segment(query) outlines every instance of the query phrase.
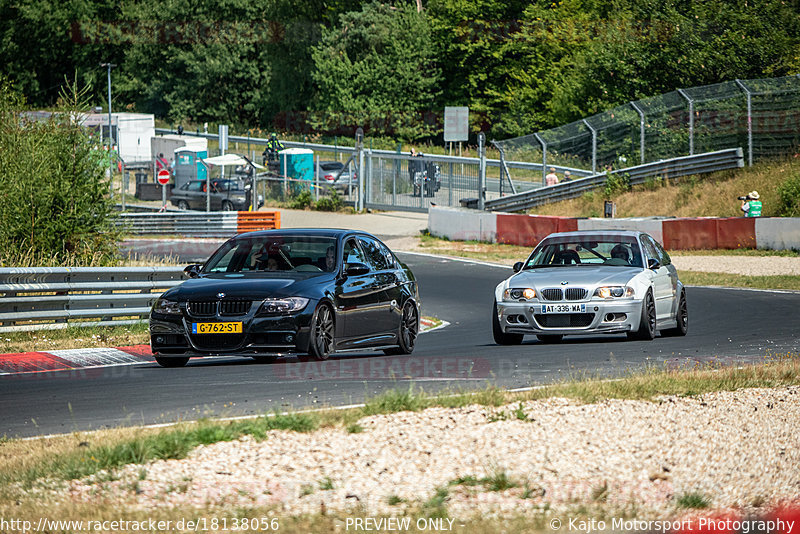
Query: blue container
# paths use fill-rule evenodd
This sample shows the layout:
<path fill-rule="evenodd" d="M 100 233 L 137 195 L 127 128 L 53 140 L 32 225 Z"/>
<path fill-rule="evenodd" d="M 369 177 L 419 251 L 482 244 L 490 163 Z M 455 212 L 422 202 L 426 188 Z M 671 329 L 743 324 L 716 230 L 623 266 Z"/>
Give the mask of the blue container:
<path fill-rule="evenodd" d="M 280 171 L 282 176 L 284 175 L 291 179 L 307 181 L 309 187 L 313 184 L 314 176 L 314 155 L 312 150 L 301 148 L 291 148 L 279 151 Z"/>

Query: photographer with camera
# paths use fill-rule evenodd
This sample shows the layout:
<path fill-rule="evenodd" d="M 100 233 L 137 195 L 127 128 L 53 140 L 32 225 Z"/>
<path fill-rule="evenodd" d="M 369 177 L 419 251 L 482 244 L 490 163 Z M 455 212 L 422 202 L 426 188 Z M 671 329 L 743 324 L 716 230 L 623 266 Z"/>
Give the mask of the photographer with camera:
<path fill-rule="evenodd" d="M 754 190 L 747 195 L 738 197 L 738 200 L 742 201 L 741 209 L 745 217 L 760 217 L 762 212 L 762 203 L 759 199 L 760 197 L 758 192 Z"/>

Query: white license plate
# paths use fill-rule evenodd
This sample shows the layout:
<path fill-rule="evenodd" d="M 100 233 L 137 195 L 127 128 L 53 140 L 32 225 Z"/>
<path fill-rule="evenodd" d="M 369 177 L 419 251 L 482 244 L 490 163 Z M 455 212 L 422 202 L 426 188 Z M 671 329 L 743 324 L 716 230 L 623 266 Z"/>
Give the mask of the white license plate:
<path fill-rule="evenodd" d="M 585 312 L 585 304 L 552 304 L 550 305 L 543 305 L 541 308 L 541 313 L 545 314 L 550 313 L 581 313 Z"/>
<path fill-rule="evenodd" d="M 237 333 L 243 333 L 243 322 L 222 322 L 220 323 L 192 323 L 192 334 L 214 334 Z"/>

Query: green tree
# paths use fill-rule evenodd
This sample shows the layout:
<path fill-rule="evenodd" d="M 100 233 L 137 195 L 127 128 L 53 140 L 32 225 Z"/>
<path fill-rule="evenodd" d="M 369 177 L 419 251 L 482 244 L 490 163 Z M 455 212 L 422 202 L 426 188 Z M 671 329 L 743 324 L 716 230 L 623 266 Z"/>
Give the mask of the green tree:
<path fill-rule="evenodd" d="M 104 155 L 92 145 L 88 132 L 78 123 L 85 108 L 86 91 L 78 91 L 75 84 L 63 93 L 61 112 L 40 121 L 24 113 L 24 100 L 5 79 L 0 78 L 0 240 L 3 244 L 0 254 L 0 264 L 11 264 L 26 260 L 34 264 L 58 265 L 62 264 L 103 263 L 111 260 L 116 250 L 116 233 L 113 222 L 113 206 L 108 194 L 108 183 L 105 177 Z"/>
<path fill-rule="evenodd" d="M 336 26 L 323 30 L 320 44 L 314 47 L 312 53 L 315 68 L 312 77 L 317 87 L 317 102 L 320 111 L 329 113 L 338 121 L 349 117 L 374 135 L 392 135 L 404 139 L 411 139 L 435 133 L 438 128 L 435 122 L 426 120 L 437 101 L 441 79 L 441 72 L 435 60 L 436 54 L 426 16 L 417 12 L 413 4 L 387 5 L 374 1 L 364 5 L 361 11 L 349 12 L 341 15 Z"/>

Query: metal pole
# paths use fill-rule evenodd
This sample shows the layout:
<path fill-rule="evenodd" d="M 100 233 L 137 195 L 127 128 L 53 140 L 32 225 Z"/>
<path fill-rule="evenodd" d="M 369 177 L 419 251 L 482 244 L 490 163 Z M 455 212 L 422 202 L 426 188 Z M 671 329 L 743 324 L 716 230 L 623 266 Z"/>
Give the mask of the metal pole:
<path fill-rule="evenodd" d="M 371 193 L 373 189 L 374 183 L 373 165 L 372 152 L 372 148 L 367 150 L 367 166 L 368 170 L 367 174 L 369 177 L 369 183 L 365 179 L 364 188 L 364 201 L 362 204 L 362 208 L 364 208 L 367 200 L 371 199 Z M 370 141 L 370 146 L 372 143 L 372 138 Z"/>
<path fill-rule="evenodd" d="M 748 88 L 738 79 L 734 80 L 738 86 L 744 91 L 746 96 L 747 114 L 748 151 L 748 166 L 753 166 L 753 143 L 752 120 L 752 95 Z"/>
<path fill-rule="evenodd" d="M 542 185 L 544 186 L 546 182 L 545 180 L 547 163 L 547 158 L 546 160 L 547 152 L 547 145 L 543 139 L 538 133 L 533 133 L 534 136 L 539 142 L 542 146 Z"/>
<path fill-rule="evenodd" d="M 486 175 L 485 170 L 486 170 L 485 141 L 485 134 L 481 131 L 478 135 L 479 170 L 478 199 L 478 209 L 485 210 Z"/>
<path fill-rule="evenodd" d="M 640 163 L 643 164 L 645 163 L 645 116 L 644 111 L 633 101 L 629 104 L 637 111 L 640 117 Z"/>
<path fill-rule="evenodd" d="M 320 156 L 318 155 L 316 156 L 315 175 L 314 183 L 315 185 L 315 200 L 319 201 L 319 188 L 320 166 Z"/>
<path fill-rule="evenodd" d="M 108 110 L 108 123 L 109 135 L 108 150 L 107 154 L 109 158 L 109 184 L 113 195 L 113 174 L 110 153 L 112 149 L 114 139 L 112 133 L 112 119 L 111 96 L 111 82 L 110 71 L 112 67 L 116 67 L 116 64 L 106 63 L 101 63 L 100 66 L 107 68 L 107 88 Z"/>
<path fill-rule="evenodd" d="M 581 120 L 587 128 L 591 131 L 592 135 L 592 173 L 593 175 L 597 174 L 597 130 L 591 126 L 589 122 L 585 119 Z"/>
<path fill-rule="evenodd" d="M 357 192 L 358 197 L 357 202 L 358 207 L 357 211 L 361 212 L 364 208 L 364 194 L 367 184 L 367 178 L 365 175 L 365 164 L 364 151 L 359 148 L 359 186 Z"/>
<path fill-rule="evenodd" d="M 689 107 L 689 155 L 694 155 L 694 142 L 693 138 L 694 132 L 694 109 L 693 104 L 694 102 L 683 89 L 677 89 L 677 92 L 687 100 Z"/>

